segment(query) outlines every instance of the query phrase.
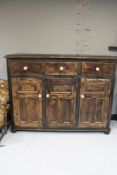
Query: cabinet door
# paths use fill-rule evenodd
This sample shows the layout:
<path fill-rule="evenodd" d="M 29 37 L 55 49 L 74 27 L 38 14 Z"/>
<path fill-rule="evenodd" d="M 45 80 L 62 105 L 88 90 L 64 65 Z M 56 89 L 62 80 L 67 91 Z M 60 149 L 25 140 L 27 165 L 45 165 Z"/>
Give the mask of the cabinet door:
<path fill-rule="evenodd" d="M 12 85 L 13 103 L 13 104 L 14 122 L 16 126 L 34 128 L 42 127 L 42 103 L 41 99 L 42 89 L 42 84 L 41 80 L 34 78 L 12 78 Z"/>
<path fill-rule="evenodd" d="M 109 110 L 110 91 L 111 87 L 111 80 L 107 79 L 87 79 L 83 78 L 81 81 L 80 99 L 80 103 L 79 120 L 79 127 L 82 128 L 103 128 L 107 126 L 107 122 Z"/>
<path fill-rule="evenodd" d="M 46 83 L 46 113 L 47 123 L 48 127 L 53 128 L 71 128 L 74 126 L 75 118 L 76 100 L 76 84 L 75 80 L 71 79 L 59 78 L 50 78 L 52 79 L 48 79 Z"/>

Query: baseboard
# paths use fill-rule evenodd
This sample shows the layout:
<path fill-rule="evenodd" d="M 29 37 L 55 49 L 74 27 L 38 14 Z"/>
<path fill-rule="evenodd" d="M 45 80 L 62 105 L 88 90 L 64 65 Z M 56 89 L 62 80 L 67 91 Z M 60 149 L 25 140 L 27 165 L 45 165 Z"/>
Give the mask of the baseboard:
<path fill-rule="evenodd" d="M 117 120 L 117 114 L 112 114 L 111 116 L 111 120 Z"/>

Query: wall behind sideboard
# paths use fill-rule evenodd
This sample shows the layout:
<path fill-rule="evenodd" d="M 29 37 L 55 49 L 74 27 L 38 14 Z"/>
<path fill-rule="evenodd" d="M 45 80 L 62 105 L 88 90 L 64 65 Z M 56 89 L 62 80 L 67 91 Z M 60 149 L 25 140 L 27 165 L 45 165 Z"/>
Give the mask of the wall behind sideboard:
<path fill-rule="evenodd" d="M 117 4 L 115 5 L 116 2 L 113 0 L 112 1 L 104 0 L 102 5 L 99 1 L 93 0 L 60 0 L 59 2 L 54 0 L 9 0 L 1 0 L 0 3 L 0 78 L 7 79 L 6 66 L 4 55 L 12 53 L 37 53 L 62 54 L 60 53 L 69 54 L 84 54 L 107 55 L 117 55 L 117 53 L 109 52 L 107 47 L 110 45 L 117 45 L 117 25 L 116 21 L 117 13 Z M 114 97 L 112 113 L 117 113 L 117 89 L 116 87 Z M 117 86 L 117 80 L 116 83 Z"/>

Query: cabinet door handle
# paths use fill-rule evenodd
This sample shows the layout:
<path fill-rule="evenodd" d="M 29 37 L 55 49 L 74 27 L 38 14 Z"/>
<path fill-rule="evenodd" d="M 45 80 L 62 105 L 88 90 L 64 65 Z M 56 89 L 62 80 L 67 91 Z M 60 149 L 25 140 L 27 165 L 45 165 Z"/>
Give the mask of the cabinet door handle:
<path fill-rule="evenodd" d="M 43 96 L 40 94 L 37 96 L 40 98 Z"/>
<path fill-rule="evenodd" d="M 46 97 L 49 98 L 50 96 L 50 94 L 47 94 Z"/>
<path fill-rule="evenodd" d="M 27 71 L 25 70 L 28 70 L 28 68 L 29 67 L 25 66 L 24 65 L 23 70 Z"/>
<path fill-rule="evenodd" d="M 98 67 L 96 67 L 96 71 L 100 71 L 100 68 Z"/>
<path fill-rule="evenodd" d="M 86 97 L 83 95 L 81 95 L 81 98 L 84 99 Z"/>
<path fill-rule="evenodd" d="M 62 71 L 64 70 L 64 67 L 62 66 L 61 65 L 59 69 Z"/>

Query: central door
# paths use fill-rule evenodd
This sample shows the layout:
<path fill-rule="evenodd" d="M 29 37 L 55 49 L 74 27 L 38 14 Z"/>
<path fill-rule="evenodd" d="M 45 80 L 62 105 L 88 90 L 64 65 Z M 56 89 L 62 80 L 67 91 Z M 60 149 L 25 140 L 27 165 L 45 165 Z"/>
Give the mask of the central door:
<path fill-rule="evenodd" d="M 49 128 L 70 128 L 74 127 L 75 121 L 76 100 L 76 80 L 69 78 L 48 78 L 46 82 L 46 116 L 47 124 Z"/>

